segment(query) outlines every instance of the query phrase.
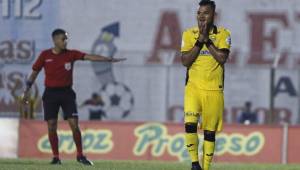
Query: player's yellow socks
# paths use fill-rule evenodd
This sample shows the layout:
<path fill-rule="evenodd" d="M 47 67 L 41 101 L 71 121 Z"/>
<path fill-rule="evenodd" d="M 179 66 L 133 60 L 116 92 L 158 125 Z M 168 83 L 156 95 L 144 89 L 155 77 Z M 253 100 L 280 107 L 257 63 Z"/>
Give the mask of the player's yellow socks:
<path fill-rule="evenodd" d="M 209 170 L 210 165 L 212 161 L 213 156 L 215 147 L 215 142 L 204 140 L 203 147 L 203 158 L 202 162 L 203 170 Z"/>
<path fill-rule="evenodd" d="M 186 133 L 185 136 L 187 149 L 191 158 L 192 163 L 193 162 L 197 162 L 199 161 L 198 152 L 198 143 L 199 145 L 198 134 L 196 133 Z"/>

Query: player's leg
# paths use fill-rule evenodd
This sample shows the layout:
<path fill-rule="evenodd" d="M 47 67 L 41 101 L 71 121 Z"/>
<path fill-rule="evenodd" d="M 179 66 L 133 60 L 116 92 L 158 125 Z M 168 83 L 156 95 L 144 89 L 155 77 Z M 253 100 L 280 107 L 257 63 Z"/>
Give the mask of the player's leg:
<path fill-rule="evenodd" d="M 222 116 L 224 108 L 224 102 L 223 93 L 221 92 L 216 91 L 214 92 L 206 92 L 201 96 L 205 96 L 202 99 L 203 106 L 202 119 L 202 123 L 201 125 L 204 132 L 203 152 L 202 165 L 204 170 L 209 170 L 212 159 L 214 154 L 215 146 L 215 140 L 216 132 L 221 130 L 222 128 Z"/>
<path fill-rule="evenodd" d="M 78 114 L 76 102 L 76 96 L 75 92 L 71 89 L 69 89 L 64 92 L 64 97 L 61 102 L 62 102 L 62 107 L 64 114 L 64 119 L 67 120 L 68 120 L 68 122 L 72 131 L 73 137 L 73 139 L 75 143 L 77 151 L 77 161 L 86 165 L 93 165 L 93 163 L 87 159 L 86 158 L 83 154 L 82 143 L 82 139 L 81 132 L 79 127 L 78 118 Z"/>
<path fill-rule="evenodd" d="M 45 91 L 43 95 L 43 100 L 44 116 L 44 120 L 47 121 L 48 131 L 48 136 L 53 154 L 53 159 L 51 163 L 52 164 L 61 164 L 59 157 L 58 137 L 57 132 L 57 120 L 59 108 L 59 103 L 56 98 L 56 96 L 52 91 L 46 90 Z"/>
<path fill-rule="evenodd" d="M 214 155 L 215 143 L 215 136 L 216 132 L 214 131 L 212 131 L 204 130 L 204 137 L 203 148 L 203 152 L 202 165 L 204 170 L 208 170 L 212 161 L 213 155 Z"/>
<path fill-rule="evenodd" d="M 68 118 L 68 121 L 70 126 L 72 130 L 74 142 L 75 142 L 77 150 L 77 161 L 85 165 L 93 165 L 93 162 L 92 162 L 86 158 L 83 154 L 82 147 L 82 141 L 81 132 L 78 123 L 78 118 L 76 117 L 72 118 Z"/>
<path fill-rule="evenodd" d="M 185 124 L 185 129 L 186 135 L 185 133 L 186 146 L 190 156 L 192 163 L 192 170 L 201 170 L 201 167 L 199 163 L 198 149 L 199 141 L 197 131 L 197 123 L 187 122 Z"/>
<path fill-rule="evenodd" d="M 77 150 L 77 157 L 83 156 L 82 145 L 82 138 L 81 133 L 78 122 L 78 118 L 73 117 L 75 118 L 70 117 L 69 119 L 68 117 L 68 122 L 72 131 L 73 137 L 73 139 L 75 143 Z"/>
<path fill-rule="evenodd" d="M 72 131 L 73 137 L 77 150 L 77 156 L 81 156 L 83 155 L 82 150 L 82 145 L 81 132 L 79 128 L 78 121 L 78 116 L 76 102 L 76 96 L 73 90 L 71 89 L 67 89 L 61 94 L 65 97 L 61 99 L 61 104 L 65 120 L 68 120 L 68 122 Z"/>
<path fill-rule="evenodd" d="M 59 148 L 58 144 L 59 140 L 58 142 L 57 127 L 57 119 L 49 119 L 51 120 L 47 120 L 48 128 L 48 136 L 50 143 L 53 154 L 53 158 L 51 162 L 51 164 L 61 164 L 61 162 L 59 158 Z"/>
<path fill-rule="evenodd" d="M 192 89 L 188 87 L 185 88 L 184 108 L 184 112 L 185 130 L 185 138 L 187 149 L 189 153 L 192 163 L 192 170 L 201 170 L 201 167 L 199 163 L 198 148 L 199 142 L 197 130 L 198 121 L 200 109 L 200 104 L 198 101 L 197 93 Z"/>

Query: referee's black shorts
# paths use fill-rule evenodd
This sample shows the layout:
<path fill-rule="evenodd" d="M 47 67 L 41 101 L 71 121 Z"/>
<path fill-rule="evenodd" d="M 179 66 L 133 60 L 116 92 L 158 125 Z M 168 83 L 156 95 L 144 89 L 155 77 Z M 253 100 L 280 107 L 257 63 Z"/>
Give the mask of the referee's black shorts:
<path fill-rule="evenodd" d="M 46 88 L 43 94 L 42 101 L 43 99 L 44 116 L 44 120 L 50 120 L 54 119 L 57 120 L 58 116 L 59 108 L 61 107 L 63 112 L 63 116 L 66 121 L 69 118 L 78 118 L 78 114 L 76 102 L 76 95 L 74 91 L 71 87 L 64 87 L 52 88 L 46 87 Z"/>

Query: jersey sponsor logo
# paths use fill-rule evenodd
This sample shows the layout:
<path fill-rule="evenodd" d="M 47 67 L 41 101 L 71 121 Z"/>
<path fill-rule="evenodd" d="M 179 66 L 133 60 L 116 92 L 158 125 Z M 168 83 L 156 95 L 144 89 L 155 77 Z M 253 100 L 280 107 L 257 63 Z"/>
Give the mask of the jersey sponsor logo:
<path fill-rule="evenodd" d="M 69 63 L 65 63 L 65 68 L 67 71 L 71 70 L 71 63 L 67 62 Z"/>
<path fill-rule="evenodd" d="M 46 59 L 45 62 L 52 62 L 54 60 L 52 59 Z"/>
<path fill-rule="evenodd" d="M 202 50 L 204 51 L 200 51 L 199 55 L 210 55 L 210 52 L 207 50 Z"/>
<path fill-rule="evenodd" d="M 198 113 L 190 112 L 185 112 L 185 114 L 184 112 L 185 116 L 198 116 L 199 114 Z"/>

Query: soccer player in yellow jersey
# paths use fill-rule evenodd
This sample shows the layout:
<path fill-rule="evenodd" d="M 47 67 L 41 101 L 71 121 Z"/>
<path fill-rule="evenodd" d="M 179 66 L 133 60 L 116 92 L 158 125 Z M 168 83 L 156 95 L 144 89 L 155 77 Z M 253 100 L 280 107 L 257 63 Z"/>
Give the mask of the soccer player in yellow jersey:
<path fill-rule="evenodd" d="M 198 152 L 198 143 L 199 145 L 197 130 L 199 117 L 201 117 L 201 124 L 200 126 L 204 131 L 203 154 L 202 163 L 203 170 L 209 170 L 214 152 L 215 142 L 215 134 L 222 129 L 222 115 L 224 107 L 224 99 L 223 95 L 224 81 L 224 65 L 229 55 L 231 42 L 230 33 L 227 29 L 220 27 L 216 27 L 214 24 L 214 18 L 216 5 L 214 1 L 206 0 L 202 0 L 199 4 L 199 8 L 197 12 L 197 16 L 198 26 L 188 29 L 183 34 L 181 51 L 183 56 L 181 56 L 183 65 L 187 68 L 187 73 L 185 90 L 184 103 L 186 141 L 186 145 L 192 161 L 192 170 L 202 170 L 202 169 L 199 163 Z"/>

